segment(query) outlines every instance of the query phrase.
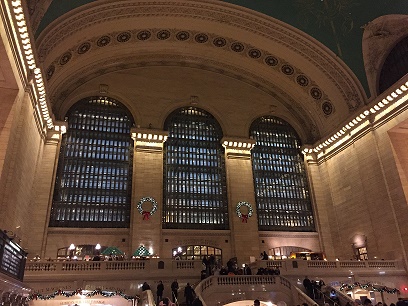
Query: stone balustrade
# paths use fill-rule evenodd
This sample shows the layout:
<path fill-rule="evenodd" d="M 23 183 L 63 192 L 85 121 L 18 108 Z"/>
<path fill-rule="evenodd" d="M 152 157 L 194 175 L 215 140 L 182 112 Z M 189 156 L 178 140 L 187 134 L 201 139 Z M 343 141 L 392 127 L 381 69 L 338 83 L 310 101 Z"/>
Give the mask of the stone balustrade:
<path fill-rule="evenodd" d="M 133 278 L 144 279 L 153 279 L 169 277 L 193 277 L 199 280 L 203 267 L 200 260 L 183 260 L 161 259 L 149 259 L 147 260 L 115 261 L 35 261 L 27 262 L 25 268 L 25 281 L 34 281 L 38 278 L 40 279 L 45 276 L 50 280 L 55 278 L 62 279 L 76 278 L 80 277 L 83 279 L 96 278 L 94 276 L 112 278 L 112 275 L 120 274 L 123 279 Z"/>
<path fill-rule="evenodd" d="M 269 275 L 236 275 L 234 276 L 212 276 L 204 280 L 196 287 L 195 292 L 203 302 L 204 306 L 209 305 L 222 305 L 241 300 L 250 300 L 259 299 L 265 301 L 269 301 L 276 305 L 279 301 L 283 301 L 289 305 L 296 305 L 305 302 L 310 304 L 313 301 L 297 288 L 291 284 L 289 280 L 281 276 Z"/>
<path fill-rule="evenodd" d="M 378 274 L 379 270 L 390 273 L 394 275 L 407 275 L 403 262 L 394 260 L 375 260 L 359 261 L 355 260 L 337 261 L 315 260 L 285 259 L 287 260 L 260 260 L 251 264 L 251 269 L 266 268 L 279 268 L 282 275 L 313 275 L 317 274 L 322 275 L 328 274 L 333 275 L 349 275 L 351 269 L 354 273 L 363 272 L 367 274 L 371 273 Z"/>

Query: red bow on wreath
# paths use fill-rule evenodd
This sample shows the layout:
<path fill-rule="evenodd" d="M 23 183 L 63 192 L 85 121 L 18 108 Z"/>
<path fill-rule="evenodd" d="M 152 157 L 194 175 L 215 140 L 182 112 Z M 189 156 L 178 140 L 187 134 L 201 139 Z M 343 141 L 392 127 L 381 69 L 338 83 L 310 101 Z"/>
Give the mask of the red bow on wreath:
<path fill-rule="evenodd" d="M 248 219 L 248 215 L 246 214 L 242 214 L 241 219 L 242 219 L 242 223 L 247 223 Z"/>
<path fill-rule="evenodd" d="M 147 211 L 143 211 L 142 213 L 143 217 L 143 220 L 149 220 L 150 214 L 151 213 Z"/>

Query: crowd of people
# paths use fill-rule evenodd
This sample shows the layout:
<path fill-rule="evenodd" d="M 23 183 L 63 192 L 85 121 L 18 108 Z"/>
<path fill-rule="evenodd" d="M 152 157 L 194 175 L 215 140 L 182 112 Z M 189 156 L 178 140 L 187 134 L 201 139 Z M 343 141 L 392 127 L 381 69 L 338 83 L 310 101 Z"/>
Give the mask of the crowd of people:
<path fill-rule="evenodd" d="M 158 306 L 175 306 L 179 301 L 179 294 L 180 286 L 176 278 L 170 285 L 171 291 L 171 298 L 167 297 L 163 297 L 164 290 L 164 286 L 163 281 L 159 280 L 156 287 L 156 301 Z M 184 289 L 184 296 L 186 305 L 191 306 L 202 306 L 201 300 L 197 297 L 193 288 L 188 282 Z M 150 286 L 147 282 L 144 282 L 141 288 L 143 291 L 152 290 Z"/>
<path fill-rule="evenodd" d="M 318 299 L 322 297 L 322 289 L 325 285 L 324 281 L 322 280 L 317 280 L 319 281 L 313 280 L 311 280 L 306 276 L 303 281 L 303 285 L 306 291 L 307 295 L 313 299 Z M 332 293 L 331 291 L 331 296 L 329 297 L 332 297 Z M 333 298 L 335 298 L 334 295 Z"/>

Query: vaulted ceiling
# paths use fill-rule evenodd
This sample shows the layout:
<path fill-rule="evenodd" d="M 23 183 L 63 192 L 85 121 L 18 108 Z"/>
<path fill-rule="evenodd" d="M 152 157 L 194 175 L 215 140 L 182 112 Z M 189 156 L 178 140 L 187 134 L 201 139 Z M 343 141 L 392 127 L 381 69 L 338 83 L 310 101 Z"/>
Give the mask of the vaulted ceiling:
<path fill-rule="evenodd" d="M 222 0 L 272 17 L 291 25 L 308 34 L 319 41 L 334 52 L 338 56 L 352 69 L 362 84 L 366 89 L 366 81 L 361 47 L 364 26 L 380 16 L 391 14 L 408 14 L 408 6 L 405 0 L 379 0 L 374 2 L 370 0 L 295 0 L 291 1 L 271 0 Z M 81 0 L 59 1 L 53 0 L 42 17 L 37 32 L 37 36 L 48 25 L 62 15 L 72 10 L 95 0 Z M 37 0 L 37 6 L 41 8 L 41 0 Z M 51 1 L 42 0 L 47 4 Z"/>
<path fill-rule="evenodd" d="M 311 143 L 328 134 L 345 120 L 347 116 L 361 108 L 367 102 L 367 90 L 362 53 L 362 26 L 379 16 L 389 13 L 408 13 L 408 7 L 403 0 L 383 1 L 351 0 L 331 0 L 263 1 L 243 0 L 227 1 L 207 0 L 153 1 L 73 0 L 69 1 L 31 0 L 29 6 L 33 28 L 36 33 L 37 51 L 47 76 L 48 91 L 56 119 L 62 119 L 70 106 L 84 96 L 105 92 L 103 86 L 116 89 L 111 94 L 122 101 L 128 101 L 128 107 L 136 115 L 146 105 L 150 106 L 143 111 L 153 113 L 158 120 L 152 124 L 158 127 L 170 111 L 196 96 L 207 103 L 205 107 L 215 115 L 224 117 L 224 129 L 229 135 L 244 136 L 251 120 L 260 115 L 274 113 L 285 119 L 296 128 L 304 141 Z M 135 120 L 145 126 L 153 122 L 143 122 L 145 114 Z M 236 129 L 236 120 L 242 120 L 242 131 Z M 218 105 L 216 100 L 223 100 L 223 106 Z M 137 106 L 131 101 L 139 98 Z"/>

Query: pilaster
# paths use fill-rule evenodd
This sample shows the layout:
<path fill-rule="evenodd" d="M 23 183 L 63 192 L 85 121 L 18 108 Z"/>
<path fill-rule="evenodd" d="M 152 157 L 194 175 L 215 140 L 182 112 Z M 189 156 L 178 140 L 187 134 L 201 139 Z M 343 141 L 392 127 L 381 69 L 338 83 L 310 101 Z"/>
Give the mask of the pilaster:
<path fill-rule="evenodd" d="M 50 211 L 52 205 L 52 201 L 57 167 L 58 164 L 59 152 L 63 132 L 66 130 L 65 123 L 61 123 L 63 126 L 54 126 L 54 130 L 49 130 L 43 146 L 42 155 L 40 165 L 37 169 L 36 174 L 36 179 L 33 185 L 33 193 L 34 197 L 32 205 L 30 205 L 30 218 L 31 222 L 30 229 L 31 233 L 30 240 L 26 242 L 29 253 L 33 256 L 38 255 L 43 258 L 44 258 L 46 251 L 47 233 Z"/>
<path fill-rule="evenodd" d="M 132 130 L 132 137 L 134 141 L 133 178 L 132 211 L 130 244 L 132 253 L 141 246 L 146 247 L 152 255 L 157 255 L 162 256 L 160 247 L 161 243 L 161 221 L 163 198 L 163 145 L 167 138 L 168 133 L 160 130 L 146 129 L 137 128 Z M 152 198 L 153 202 L 148 198 Z"/>
<path fill-rule="evenodd" d="M 259 242 L 258 224 L 255 199 L 251 157 L 251 150 L 255 144 L 255 141 L 251 139 L 224 137 L 222 141 L 225 151 L 225 160 L 227 176 L 228 200 L 229 204 L 232 247 L 233 256 L 236 256 L 239 263 L 248 263 L 251 256 L 257 258 L 260 253 Z M 241 202 L 245 202 L 245 205 L 239 204 Z"/>

